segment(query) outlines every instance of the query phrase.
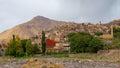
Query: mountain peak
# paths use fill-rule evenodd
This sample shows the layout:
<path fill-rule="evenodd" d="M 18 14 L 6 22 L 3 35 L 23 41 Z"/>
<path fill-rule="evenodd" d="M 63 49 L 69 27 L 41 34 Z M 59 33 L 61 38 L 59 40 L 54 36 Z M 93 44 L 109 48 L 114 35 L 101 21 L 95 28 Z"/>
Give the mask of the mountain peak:
<path fill-rule="evenodd" d="M 31 37 L 38 35 L 38 32 L 42 30 L 48 30 L 50 28 L 59 27 L 60 23 L 61 24 L 63 23 L 55 20 L 52 20 L 48 18 L 41 16 L 37 16 L 35 17 L 31 20 L 22 24 L 16 26 L 0 34 L 0 40 L 6 39 L 4 40 L 10 40 L 12 35 L 14 34 L 15 35 L 20 35 L 18 36 L 22 39 L 29 39 Z"/>
<path fill-rule="evenodd" d="M 40 21 L 40 20 L 44 21 L 49 20 L 48 18 L 41 16 L 37 16 L 33 18 L 33 20 L 37 20 Z"/>

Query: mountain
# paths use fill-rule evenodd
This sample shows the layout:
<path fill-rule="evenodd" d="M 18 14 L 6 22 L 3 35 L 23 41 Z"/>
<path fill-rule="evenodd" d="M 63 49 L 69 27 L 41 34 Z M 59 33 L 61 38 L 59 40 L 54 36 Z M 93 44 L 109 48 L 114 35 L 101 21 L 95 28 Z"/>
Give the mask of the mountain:
<path fill-rule="evenodd" d="M 118 20 L 109 21 L 111 22 L 107 23 L 109 25 L 120 25 L 120 19 L 116 19 Z"/>
<path fill-rule="evenodd" d="M 52 20 L 41 16 L 37 16 L 35 17 L 31 20 L 27 22 L 16 26 L 12 28 L 1 33 L 0 34 L 0 40 L 8 40 L 12 37 L 13 33 L 15 35 L 19 35 L 20 38 L 24 39 L 28 39 L 30 37 L 37 35 L 39 31 L 44 30 L 51 28 L 57 27 L 61 24 L 66 23 L 64 22 Z"/>

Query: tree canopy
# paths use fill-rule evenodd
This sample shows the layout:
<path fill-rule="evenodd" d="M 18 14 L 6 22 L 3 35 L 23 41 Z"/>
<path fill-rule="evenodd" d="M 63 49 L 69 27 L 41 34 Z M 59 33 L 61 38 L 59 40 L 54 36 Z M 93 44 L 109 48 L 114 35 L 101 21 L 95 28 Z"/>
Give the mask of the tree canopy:
<path fill-rule="evenodd" d="M 45 54 L 46 52 L 46 46 L 45 37 L 45 33 L 46 32 L 42 31 L 42 41 L 41 39 L 42 47 L 42 53 Z"/>
<path fill-rule="evenodd" d="M 8 46 L 6 50 L 6 53 L 5 54 L 9 56 L 19 57 L 27 55 L 30 56 L 28 55 L 33 55 L 34 54 L 38 51 L 39 51 L 38 45 L 36 44 L 32 44 L 31 40 L 28 39 L 22 40 L 18 37 L 20 36 L 17 36 L 13 35 L 13 38 L 8 42 Z"/>
<path fill-rule="evenodd" d="M 101 40 L 97 38 L 92 36 L 88 33 L 82 32 L 78 33 L 70 33 L 68 36 L 70 44 L 71 50 L 70 48 L 71 52 L 76 53 L 81 53 L 92 52 L 96 52 L 104 47 L 103 46 L 103 45 Z"/>

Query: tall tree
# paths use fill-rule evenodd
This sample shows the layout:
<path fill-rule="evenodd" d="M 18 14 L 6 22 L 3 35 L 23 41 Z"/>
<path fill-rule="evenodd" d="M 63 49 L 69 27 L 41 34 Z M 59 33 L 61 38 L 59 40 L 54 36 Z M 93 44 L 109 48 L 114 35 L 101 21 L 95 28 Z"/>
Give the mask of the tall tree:
<path fill-rule="evenodd" d="M 20 56 L 18 57 L 23 56 L 24 56 L 24 52 L 22 47 L 22 43 L 18 35 L 17 35 L 15 39 L 16 39 L 16 46 L 17 44 L 16 51 L 16 56 Z"/>
<path fill-rule="evenodd" d="M 13 38 L 8 42 L 8 46 L 6 50 L 5 55 L 12 56 L 16 56 L 16 46 L 17 48 L 15 41 L 15 35 L 13 35 Z"/>
<path fill-rule="evenodd" d="M 26 47 L 26 55 L 28 56 L 32 54 L 33 54 L 33 46 L 31 42 L 31 40 L 27 40 Z"/>
<path fill-rule="evenodd" d="M 8 46 L 6 51 L 6 55 L 12 56 L 16 56 L 14 57 L 19 56 L 24 56 L 24 52 L 22 46 L 20 38 L 17 36 L 15 38 L 15 35 L 13 35 L 13 38 L 9 41 Z"/>
<path fill-rule="evenodd" d="M 45 37 L 45 33 L 46 32 L 42 31 L 42 41 L 41 39 L 42 47 L 42 52 L 45 56 L 46 50 L 46 46 Z"/>

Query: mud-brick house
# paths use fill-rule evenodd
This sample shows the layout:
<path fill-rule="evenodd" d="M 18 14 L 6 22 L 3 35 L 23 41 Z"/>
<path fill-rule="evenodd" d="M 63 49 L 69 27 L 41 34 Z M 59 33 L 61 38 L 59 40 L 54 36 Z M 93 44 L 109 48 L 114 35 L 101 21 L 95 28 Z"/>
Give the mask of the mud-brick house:
<path fill-rule="evenodd" d="M 113 33 L 114 35 L 113 29 L 113 25 L 111 25 L 111 34 L 104 34 L 101 36 L 99 37 L 102 38 L 107 38 L 108 39 L 113 38 Z"/>
<path fill-rule="evenodd" d="M 70 51 L 70 44 L 68 43 L 63 43 L 63 51 Z"/>
<path fill-rule="evenodd" d="M 60 48 L 56 46 L 56 42 L 50 39 L 46 39 L 46 51 L 49 52 L 60 52 L 62 48 Z"/>
<path fill-rule="evenodd" d="M 53 52 L 54 50 L 54 48 L 56 44 L 54 41 L 50 39 L 46 39 L 46 48 L 47 52 Z"/>

